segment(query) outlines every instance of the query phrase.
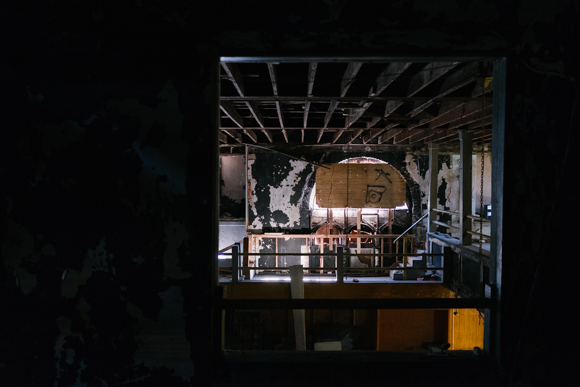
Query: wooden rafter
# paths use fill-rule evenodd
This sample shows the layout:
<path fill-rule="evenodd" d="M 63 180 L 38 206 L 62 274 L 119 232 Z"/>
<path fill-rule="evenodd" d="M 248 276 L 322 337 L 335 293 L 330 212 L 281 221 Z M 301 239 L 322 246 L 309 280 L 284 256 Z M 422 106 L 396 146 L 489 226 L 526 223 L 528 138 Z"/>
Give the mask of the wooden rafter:
<path fill-rule="evenodd" d="M 361 67 L 363 63 L 361 62 L 350 62 L 347 67 L 341 81 L 340 97 L 344 97 L 346 94 L 351 84 L 356 80 L 356 76 Z M 326 128 L 333 114 L 337 107 L 339 102 L 334 99 L 330 104 L 327 112 L 324 119 L 324 128 Z M 334 133 L 332 142 L 335 143 L 345 130 L 343 129 L 339 130 Z"/>
<path fill-rule="evenodd" d="M 368 134 L 368 135 L 363 138 L 363 143 L 366 144 L 384 132 L 389 130 L 399 125 L 397 124 L 399 123 L 393 123 L 395 124 L 390 124 L 388 125 L 384 128 L 371 129 Z"/>
<path fill-rule="evenodd" d="M 420 133 L 424 131 L 421 129 L 406 129 L 394 136 L 393 140 L 393 144 L 398 144 L 408 139 L 412 136 Z"/>
<path fill-rule="evenodd" d="M 378 96 L 404 72 L 412 63 L 410 62 L 396 62 L 389 64 L 377 78 L 373 87 L 369 92 L 369 97 Z M 349 127 L 357 121 L 368 109 L 372 105 L 373 101 L 361 101 L 362 106 L 355 109 L 355 113 L 349 120 L 347 124 Z M 356 130 L 352 139 L 348 142 L 350 143 L 361 134 L 362 130 Z M 371 127 L 379 121 L 380 117 L 375 121 L 373 117 L 374 122 Z"/>
<path fill-rule="evenodd" d="M 308 80 L 308 84 L 307 97 L 312 97 L 313 87 L 318 63 L 316 62 L 309 63 Z M 311 102 L 310 101 L 306 101 L 304 106 L 303 127 L 306 128 L 307 124 L 310 106 Z M 301 134 L 302 142 L 304 142 L 304 129 L 302 129 Z M 319 141 L 320 137 L 318 140 Z"/>
<path fill-rule="evenodd" d="M 239 143 L 242 143 L 242 137 L 236 130 L 232 129 L 222 129 L 222 132 L 225 133 L 231 137 Z"/>
<path fill-rule="evenodd" d="M 223 100 L 220 104 L 220 109 L 237 125 L 241 128 L 243 128 L 244 127 L 242 118 L 232 106 L 228 103 L 224 101 Z"/>
<path fill-rule="evenodd" d="M 229 80 L 230 80 L 240 96 L 241 97 L 245 97 L 244 84 L 242 76 L 237 66 L 233 63 L 221 62 L 222 66 L 226 72 Z M 261 128 L 265 127 L 264 126 L 263 118 L 257 106 L 257 103 L 252 101 L 245 101 L 246 105 Z M 266 129 L 262 129 L 262 131 L 266 136 L 270 142 L 274 142 L 271 133 Z M 253 136 L 249 136 L 257 143 L 257 138 L 254 133 Z"/>
<path fill-rule="evenodd" d="M 428 64 L 420 71 L 411 78 L 408 89 L 407 96 L 410 97 L 414 95 L 433 82 L 453 69 L 460 62 L 433 62 Z M 403 105 L 404 101 L 388 101 L 385 110 L 384 117 L 387 117 L 397 109 Z"/>
<path fill-rule="evenodd" d="M 483 115 L 484 118 L 491 118 L 492 112 L 492 106 L 488 106 L 483 114 L 481 110 L 477 111 L 473 114 L 468 115 L 458 120 L 452 122 L 448 124 L 448 129 L 455 129 L 467 125 L 480 122 L 482 119 L 482 113 Z"/>
<path fill-rule="evenodd" d="M 433 100 L 437 98 L 441 98 L 475 81 L 476 77 L 480 72 L 480 66 L 479 62 L 473 62 L 451 74 L 447 77 L 436 95 L 431 99 L 422 103 L 417 103 L 413 110 L 407 115 L 413 117 L 423 111 L 434 103 Z"/>
<path fill-rule="evenodd" d="M 433 129 L 456 121 L 462 120 L 470 116 L 476 115 L 481 112 L 483 105 L 480 101 L 473 101 L 468 103 L 459 105 L 454 109 L 437 117 L 429 122 L 429 128 Z M 491 108 L 491 102 L 487 107 Z M 468 122 L 464 123 L 467 124 Z"/>
<path fill-rule="evenodd" d="M 379 137 L 378 142 L 380 144 L 382 144 L 389 140 L 393 138 L 398 134 L 404 131 L 406 129 L 401 129 L 397 128 L 395 129 L 391 129 Z"/>
<path fill-rule="evenodd" d="M 277 85 L 278 83 L 276 69 L 273 63 L 269 62 L 267 64 L 272 85 L 273 92 L 274 96 L 278 97 L 278 89 Z M 288 144 L 288 137 L 287 132 L 284 126 L 283 118 L 280 101 L 275 101 L 276 109 L 281 129 L 286 142 Z"/>
<path fill-rule="evenodd" d="M 414 125 L 410 125 L 411 128 L 429 123 L 456 109 L 463 109 L 463 106 L 471 102 L 475 102 L 477 101 L 463 102 L 455 101 L 451 100 L 447 100 L 442 102 L 437 115 L 430 119 L 421 120 L 418 124 Z M 484 89 L 481 84 L 476 84 L 471 94 L 471 98 L 481 98 L 484 93 L 490 93 L 493 87 L 493 83 Z M 488 97 L 485 101 L 485 105 L 492 105 L 492 98 Z M 480 103 L 484 103 L 483 98 Z"/>
<path fill-rule="evenodd" d="M 423 129 L 409 137 L 409 144 L 412 144 L 420 141 L 424 141 L 437 134 L 438 130 L 436 129 Z"/>

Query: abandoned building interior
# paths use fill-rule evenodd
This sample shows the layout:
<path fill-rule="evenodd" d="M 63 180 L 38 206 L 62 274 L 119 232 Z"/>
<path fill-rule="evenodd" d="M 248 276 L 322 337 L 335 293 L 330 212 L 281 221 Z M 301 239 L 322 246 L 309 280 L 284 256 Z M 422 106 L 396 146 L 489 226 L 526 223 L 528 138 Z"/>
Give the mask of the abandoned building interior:
<path fill-rule="evenodd" d="M 578 157 L 574 150 L 579 142 L 580 4 L 579 0 L 407 0 L 385 1 L 355 0 L 76 1 L 3 0 L 0 5 L 0 159 L 0 387 L 274 386 L 409 385 L 518 387 L 575 385 L 577 364 L 577 299 Z"/>
<path fill-rule="evenodd" d="M 436 61 L 394 61 L 376 58 L 242 58 L 222 58 L 220 78 L 220 228 L 219 251 L 220 282 L 226 298 L 321 298 L 368 298 L 410 298 L 415 294 L 435 298 L 482 298 L 489 271 L 491 205 L 493 73 L 492 60 Z M 424 351 L 447 344 L 449 350 L 471 350 L 484 347 L 485 309 L 320 309 L 298 310 L 231 310 L 225 315 L 224 350 L 315 350 L 319 349 L 350 350 Z"/>

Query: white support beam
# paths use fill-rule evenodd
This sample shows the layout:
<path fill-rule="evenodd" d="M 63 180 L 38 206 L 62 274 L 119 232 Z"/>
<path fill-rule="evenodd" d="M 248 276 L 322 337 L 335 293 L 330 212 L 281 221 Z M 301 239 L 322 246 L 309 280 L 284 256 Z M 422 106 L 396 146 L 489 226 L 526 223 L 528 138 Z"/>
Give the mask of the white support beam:
<path fill-rule="evenodd" d="M 470 231 L 472 231 L 472 221 L 467 216 L 472 214 L 472 140 L 473 132 L 461 131 L 459 132 L 460 146 L 460 228 L 461 230 L 460 241 L 462 245 L 470 245 L 472 244 Z"/>
<path fill-rule="evenodd" d="M 438 175 L 439 171 L 438 164 L 438 160 L 439 144 L 429 142 L 429 186 L 428 209 L 429 213 L 427 231 L 430 232 L 436 232 L 437 228 L 437 224 L 432 223 L 437 220 L 437 212 L 432 209 L 437 208 Z"/>
<path fill-rule="evenodd" d="M 296 347 L 296 351 L 306 351 L 305 319 L 305 309 L 294 309 L 293 312 Z M 290 267 L 291 287 L 291 293 L 292 299 L 304 299 L 304 292 L 303 269 L 303 265 L 295 265 Z"/>

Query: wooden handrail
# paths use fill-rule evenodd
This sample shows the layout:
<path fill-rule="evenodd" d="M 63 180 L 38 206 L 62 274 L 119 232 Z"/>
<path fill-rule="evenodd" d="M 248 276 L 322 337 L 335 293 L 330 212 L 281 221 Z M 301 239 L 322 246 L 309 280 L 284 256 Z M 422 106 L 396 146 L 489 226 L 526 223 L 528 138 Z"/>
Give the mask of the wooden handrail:
<path fill-rule="evenodd" d="M 394 240 L 393 243 L 397 242 L 399 239 L 405 235 L 422 220 L 426 217 L 428 216 L 428 212 L 427 212 L 407 229 Z"/>

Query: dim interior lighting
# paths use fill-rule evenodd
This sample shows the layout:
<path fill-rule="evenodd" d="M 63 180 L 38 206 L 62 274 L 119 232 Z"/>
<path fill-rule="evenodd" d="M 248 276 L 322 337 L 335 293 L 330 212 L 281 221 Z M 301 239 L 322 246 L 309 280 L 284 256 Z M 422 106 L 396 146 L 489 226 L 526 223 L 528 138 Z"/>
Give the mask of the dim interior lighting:
<path fill-rule="evenodd" d="M 218 257 L 219 260 L 224 260 L 230 258 L 230 256 L 221 254 L 219 254 Z"/>
<path fill-rule="evenodd" d="M 268 282 L 290 282 L 290 277 L 284 277 L 274 278 L 270 277 L 264 278 L 259 278 L 255 277 L 254 280 L 256 281 L 263 282 L 261 281 Z M 304 277 L 304 282 L 336 282 L 336 278 L 326 278 L 308 277 Z"/>
<path fill-rule="evenodd" d="M 261 278 L 257 280 L 259 281 L 276 282 L 290 282 L 290 278 Z"/>

